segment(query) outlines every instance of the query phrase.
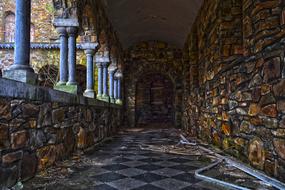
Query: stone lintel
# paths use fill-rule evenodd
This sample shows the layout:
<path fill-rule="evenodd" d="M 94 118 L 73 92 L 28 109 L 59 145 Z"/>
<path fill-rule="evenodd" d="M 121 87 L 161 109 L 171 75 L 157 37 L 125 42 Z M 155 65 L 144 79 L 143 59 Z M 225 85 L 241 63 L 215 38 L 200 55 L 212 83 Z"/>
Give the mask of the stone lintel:
<path fill-rule="evenodd" d="M 20 70 L 14 69 L 16 70 L 4 70 L 3 73 L 3 78 L 5 78 L 21 82 L 29 84 L 31 84 L 35 85 L 37 81 L 37 77 L 38 77 L 36 73 L 32 72 L 29 70 L 24 70 L 18 69 Z"/>
<path fill-rule="evenodd" d="M 53 25 L 56 27 L 79 27 L 79 23 L 78 19 L 67 19 L 57 18 L 53 20 Z"/>

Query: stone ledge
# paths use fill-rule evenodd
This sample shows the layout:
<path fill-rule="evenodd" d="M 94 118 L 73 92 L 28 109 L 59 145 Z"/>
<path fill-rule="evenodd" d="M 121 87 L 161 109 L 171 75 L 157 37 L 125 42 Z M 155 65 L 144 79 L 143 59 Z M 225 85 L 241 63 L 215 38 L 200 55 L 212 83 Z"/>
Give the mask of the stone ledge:
<path fill-rule="evenodd" d="M 81 95 L 75 95 L 63 92 L 48 88 L 26 84 L 26 83 L 19 82 L 12 80 L 1 78 L 0 79 L 0 97 L 11 98 L 24 99 L 33 100 L 31 101 L 53 102 L 64 103 L 68 104 L 81 105 L 91 106 L 104 107 L 118 108 L 120 110 L 121 106 L 94 99 L 88 98 Z"/>

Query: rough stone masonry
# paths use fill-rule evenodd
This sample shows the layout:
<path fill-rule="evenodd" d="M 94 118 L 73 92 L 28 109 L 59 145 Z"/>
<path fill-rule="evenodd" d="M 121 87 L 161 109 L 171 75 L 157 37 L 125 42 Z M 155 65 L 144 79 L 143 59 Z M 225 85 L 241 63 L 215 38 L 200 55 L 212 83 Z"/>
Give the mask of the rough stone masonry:
<path fill-rule="evenodd" d="M 259 169 L 263 170 L 268 174 L 285 181 L 285 142 L 284 89 L 285 85 L 284 74 L 284 4 L 283 0 L 270 0 L 266 1 L 256 0 L 206 0 L 203 5 L 185 45 L 185 59 L 189 69 L 185 72 L 184 117 L 183 115 L 184 127 L 191 134 L 216 145 L 228 153 Z"/>

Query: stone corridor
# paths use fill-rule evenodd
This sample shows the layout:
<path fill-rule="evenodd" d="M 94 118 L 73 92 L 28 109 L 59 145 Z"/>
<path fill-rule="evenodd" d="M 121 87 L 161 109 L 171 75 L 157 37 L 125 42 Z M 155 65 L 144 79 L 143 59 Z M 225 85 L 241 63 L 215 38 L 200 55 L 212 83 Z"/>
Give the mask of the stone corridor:
<path fill-rule="evenodd" d="M 0 0 L 0 190 L 67 189 L 75 190 L 104 189 L 118 190 L 155 189 L 173 190 L 202 189 L 213 190 L 222 188 L 244 190 L 253 189 L 264 190 L 285 189 L 285 4 L 285 0 L 14 0 Z"/>

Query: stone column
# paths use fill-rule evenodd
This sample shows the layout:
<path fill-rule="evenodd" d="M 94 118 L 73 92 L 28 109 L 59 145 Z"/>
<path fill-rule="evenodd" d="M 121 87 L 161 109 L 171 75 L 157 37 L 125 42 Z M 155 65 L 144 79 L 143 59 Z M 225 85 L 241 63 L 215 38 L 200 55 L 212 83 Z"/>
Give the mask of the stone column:
<path fill-rule="evenodd" d="M 98 93 L 97 98 L 104 101 L 108 101 L 109 103 L 109 98 L 107 90 L 108 90 L 107 82 L 108 76 L 108 68 L 107 68 L 110 61 L 109 57 L 101 54 L 97 54 L 96 57 L 96 63 L 98 70 Z"/>
<path fill-rule="evenodd" d="M 31 0 L 16 0 L 16 16 L 15 43 L 14 64 L 7 69 L 3 74 L 3 77 L 6 78 L 32 84 L 36 84 L 37 76 L 34 72 L 30 65 L 30 33 L 31 11 Z"/>
<path fill-rule="evenodd" d="M 94 90 L 94 69 L 93 60 L 95 52 L 97 45 L 97 43 L 86 43 L 82 45 L 82 48 L 85 49 L 85 53 L 87 57 L 87 65 L 86 84 L 86 89 L 84 93 L 84 96 L 91 98 L 95 98 L 96 96 L 96 94 Z"/>
<path fill-rule="evenodd" d="M 98 91 L 97 98 L 100 99 L 102 98 L 103 90 L 103 75 L 102 68 L 102 64 L 103 63 L 99 62 L 97 63 L 96 64 L 96 65 L 98 69 Z"/>
<path fill-rule="evenodd" d="M 77 31 L 77 27 L 67 27 L 67 32 L 69 36 L 68 39 L 68 75 L 69 73 L 67 85 L 74 86 L 77 88 L 76 75 L 76 43 Z"/>
<path fill-rule="evenodd" d="M 115 103 L 114 92 L 114 74 L 117 68 L 116 66 L 112 64 L 112 66 L 111 64 L 108 68 L 109 76 L 109 93 L 110 101 L 111 103 Z"/>
<path fill-rule="evenodd" d="M 121 90 L 122 92 L 121 86 L 122 78 L 123 76 L 121 71 L 119 70 L 118 70 L 115 75 L 115 76 L 117 79 L 117 96 L 116 103 L 118 104 L 122 104 L 122 96 L 121 92 L 122 94 Z"/>
<path fill-rule="evenodd" d="M 56 29 L 59 34 L 60 38 L 60 72 L 59 70 L 60 76 L 60 81 L 56 84 L 59 85 L 64 85 L 67 83 L 68 77 L 68 46 L 67 35 L 66 28 L 64 27 L 57 27 Z"/>
<path fill-rule="evenodd" d="M 117 89 L 118 84 L 117 86 L 118 82 L 117 78 L 114 78 L 114 89 L 113 87 L 114 91 L 114 95 L 115 103 L 118 98 L 118 87 Z"/>
<path fill-rule="evenodd" d="M 102 63 L 103 69 L 103 92 L 102 99 L 106 101 L 109 101 L 108 90 L 108 70 L 109 62 L 104 62 Z"/>

